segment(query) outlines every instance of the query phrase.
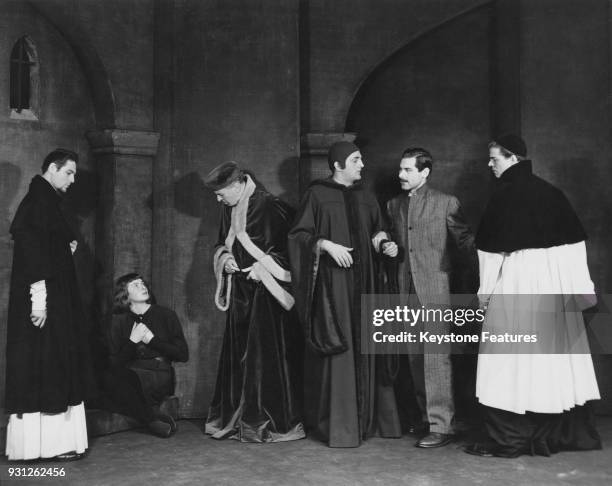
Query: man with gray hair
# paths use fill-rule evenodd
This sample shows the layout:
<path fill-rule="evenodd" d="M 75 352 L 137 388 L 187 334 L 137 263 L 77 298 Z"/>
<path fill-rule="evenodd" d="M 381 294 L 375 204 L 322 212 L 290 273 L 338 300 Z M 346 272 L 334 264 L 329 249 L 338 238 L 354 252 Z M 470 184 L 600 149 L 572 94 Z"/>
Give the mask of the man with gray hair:
<path fill-rule="evenodd" d="M 226 328 L 221 349 L 215 390 L 205 426 L 205 432 L 217 439 L 231 438 L 246 442 L 276 442 L 300 439 L 305 436 L 301 420 L 302 351 L 303 345 L 290 291 L 291 276 L 287 268 L 287 234 L 294 211 L 284 202 L 257 186 L 251 176 L 233 162 L 226 162 L 213 169 L 205 179 L 205 185 L 215 193 L 218 202 L 222 203 L 220 228 L 214 256 L 214 267 L 217 284 L 215 302 L 219 310 L 226 312 Z"/>

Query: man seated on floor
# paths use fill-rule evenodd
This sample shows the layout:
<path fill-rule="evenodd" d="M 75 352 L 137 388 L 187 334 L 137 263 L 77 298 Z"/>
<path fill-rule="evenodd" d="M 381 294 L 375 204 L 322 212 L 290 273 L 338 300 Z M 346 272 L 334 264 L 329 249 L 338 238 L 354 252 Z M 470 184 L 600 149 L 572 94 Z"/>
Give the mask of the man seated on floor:
<path fill-rule="evenodd" d="M 119 278 L 115 284 L 113 314 L 107 334 L 107 341 L 110 365 L 103 375 L 103 386 L 107 401 L 105 408 L 128 416 L 138 420 L 147 427 L 154 435 L 165 438 L 169 437 L 175 433 L 177 427 L 172 417 L 166 414 L 155 411 L 153 407 L 160 404 L 164 398 L 174 394 L 174 371 L 172 365 L 173 361 L 184 362 L 188 360 L 188 349 L 180 323 L 174 311 L 152 303 L 152 296 L 148 286 L 138 273 L 130 273 Z"/>

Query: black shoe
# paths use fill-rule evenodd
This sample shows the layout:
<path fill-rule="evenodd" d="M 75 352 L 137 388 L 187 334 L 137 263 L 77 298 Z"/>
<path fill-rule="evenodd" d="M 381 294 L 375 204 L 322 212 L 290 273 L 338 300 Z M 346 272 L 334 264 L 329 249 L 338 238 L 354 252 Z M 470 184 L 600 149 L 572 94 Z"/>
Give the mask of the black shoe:
<path fill-rule="evenodd" d="M 524 455 L 525 451 L 518 449 L 510 449 L 494 444 L 490 445 L 486 444 L 480 444 L 476 443 L 464 448 L 465 453 L 482 457 L 491 457 L 514 458 Z"/>
<path fill-rule="evenodd" d="M 86 453 L 78 453 L 75 451 L 71 451 L 66 453 L 57 455 L 53 457 L 53 460 L 59 462 L 68 462 L 80 460 L 86 456 Z"/>
<path fill-rule="evenodd" d="M 448 444 L 452 441 L 453 436 L 450 434 L 446 434 L 434 432 L 430 432 L 430 433 L 421 439 L 416 443 L 416 446 L 422 448 L 435 448 L 444 446 Z"/>
<path fill-rule="evenodd" d="M 170 425 L 172 431 L 171 434 L 172 436 L 177 430 L 177 425 L 175 421 L 172 416 L 169 415 L 164 413 L 160 413 L 157 415 L 157 419 Z"/>
<path fill-rule="evenodd" d="M 464 452 L 473 455 L 483 457 L 494 457 L 492 450 L 487 445 L 475 443 L 467 446 L 464 448 Z"/>
<path fill-rule="evenodd" d="M 168 422 L 160 420 L 161 419 L 157 419 L 152 421 L 147 424 L 148 429 L 155 435 L 162 438 L 168 438 L 173 435 L 173 431 L 172 427 Z"/>

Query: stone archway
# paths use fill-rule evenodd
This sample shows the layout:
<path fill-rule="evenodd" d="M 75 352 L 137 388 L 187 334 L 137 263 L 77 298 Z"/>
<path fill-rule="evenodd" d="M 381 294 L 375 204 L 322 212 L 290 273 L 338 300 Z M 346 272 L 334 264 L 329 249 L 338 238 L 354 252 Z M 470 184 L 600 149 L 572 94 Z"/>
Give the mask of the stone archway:
<path fill-rule="evenodd" d="M 114 128 L 116 107 L 111 83 L 105 67 L 96 49 L 87 33 L 65 14 L 65 4 L 52 0 L 30 0 L 30 4 L 36 12 L 44 18 L 62 34 L 73 50 L 81 66 L 89 84 L 94 105 L 94 109 L 97 128 Z"/>
<path fill-rule="evenodd" d="M 483 147 L 491 133 L 491 37 L 494 9 L 490 2 L 444 21 L 410 41 L 375 67 L 361 84 L 348 111 L 345 130 L 358 134 L 357 143 L 362 150 L 368 171 L 367 178 L 382 202 L 400 190 L 397 184 L 397 168 L 402 151 L 409 146 L 423 147 L 431 151 L 435 159 L 431 180 L 432 185 L 460 197 L 474 225 L 478 219 L 486 197 L 486 191 L 473 191 L 474 185 L 487 187 L 489 178 L 486 164 L 479 164 L 485 155 Z"/>

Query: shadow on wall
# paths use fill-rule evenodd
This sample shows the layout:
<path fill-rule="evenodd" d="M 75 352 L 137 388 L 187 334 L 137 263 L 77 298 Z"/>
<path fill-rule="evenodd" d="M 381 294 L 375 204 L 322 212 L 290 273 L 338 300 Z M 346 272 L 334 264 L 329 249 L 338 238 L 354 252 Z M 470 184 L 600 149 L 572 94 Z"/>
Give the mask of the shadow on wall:
<path fill-rule="evenodd" d="M 8 311 L 8 301 L 12 261 L 12 243 L 11 236 L 9 232 L 12 216 L 9 211 L 9 209 L 15 198 L 19 187 L 22 175 L 19 167 L 8 162 L 0 162 L 0 280 L 1 284 L 0 289 L 0 382 L 0 408 L 4 402 L 4 377 L 5 363 L 4 358 L 5 354 L 6 332 L 6 326 Z"/>
<path fill-rule="evenodd" d="M 194 337 L 190 347 L 190 361 L 187 380 L 191 383 L 190 388 L 195 387 L 186 394 L 192 397 L 193 403 L 190 412 L 190 417 L 205 417 L 208 404 L 208 396 L 212 394 L 220 341 L 224 328 L 222 324 L 222 314 L 215 309 L 213 301 L 214 288 L 211 265 L 213 248 L 217 238 L 219 210 L 214 194 L 205 187 L 201 175 L 195 171 L 187 174 L 174 182 L 174 204 L 176 211 L 193 219 L 193 229 L 179 233 L 179 237 L 187 238 L 183 241 L 175 240 L 176 252 L 182 252 L 181 265 L 189 264 L 183 282 L 176 281 L 176 285 L 183 285 L 176 292 L 184 295 L 184 309 L 175 309 L 179 315 L 183 314 L 190 323 L 183 322 L 184 330 L 191 327 L 187 332 Z"/>
<path fill-rule="evenodd" d="M 91 220 L 94 216 L 98 203 L 98 180 L 95 172 L 83 169 L 79 169 L 76 181 L 67 192 L 62 202 L 63 215 L 77 238 L 78 248 L 74 255 L 76 274 L 86 318 L 85 324 L 88 328 L 94 363 L 96 366 L 106 358 L 106 354 L 101 346 L 103 333 L 103 318 L 99 307 L 100 301 L 96 284 L 98 278 L 102 273 L 102 266 L 95 256 L 95 252 L 88 241 L 83 238 L 83 226 L 94 224 Z"/>
<path fill-rule="evenodd" d="M 94 215 L 98 202 L 98 189 L 97 178 L 94 172 L 80 169 L 75 183 L 68 191 L 62 202 L 62 207 L 64 215 L 73 232 L 77 235 L 78 249 L 74 256 L 77 278 L 81 291 L 81 296 L 91 325 L 93 316 L 99 314 L 98 309 L 94 308 L 97 304 L 95 284 L 96 278 L 101 272 L 101 265 L 96 260 L 94 251 L 88 242 L 83 239 L 81 228 Z"/>
<path fill-rule="evenodd" d="M 17 193 L 21 179 L 21 168 L 9 162 L 0 162 L 0 238 L 8 237 L 11 221 L 11 216 L 9 213 L 9 209 Z M 5 257 L 4 253 L 5 249 L 3 246 L 0 255 L 0 266 L 4 266 L 5 259 L 1 257 Z"/>
<path fill-rule="evenodd" d="M 299 202 L 299 193 L 298 189 L 299 181 L 299 158 L 297 157 L 288 157 L 283 160 L 278 168 L 278 178 L 282 192 L 276 195 L 281 199 L 290 204 L 295 209 Z"/>

